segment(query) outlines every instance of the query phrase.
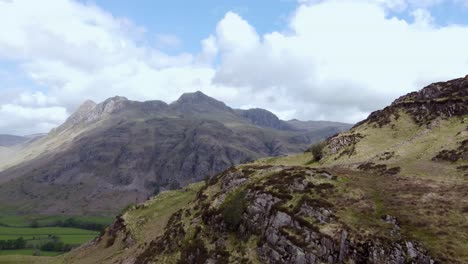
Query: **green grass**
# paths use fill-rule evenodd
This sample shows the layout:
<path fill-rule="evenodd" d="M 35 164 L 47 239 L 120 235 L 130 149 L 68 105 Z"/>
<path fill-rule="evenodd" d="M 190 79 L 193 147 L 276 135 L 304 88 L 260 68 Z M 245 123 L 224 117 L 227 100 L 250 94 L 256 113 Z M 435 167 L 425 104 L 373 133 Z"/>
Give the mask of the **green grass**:
<path fill-rule="evenodd" d="M 13 240 L 22 237 L 26 240 L 31 241 L 38 241 L 50 239 L 50 235 L 57 236 L 63 243 L 73 245 L 79 245 L 88 241 L 92 239 L 97 236 L 99 232 L 75 228 L 52 227 L 44 228 L 24 228 L 4 227 L 0 227 L 0 240 Z"/>
<path fill-rule="evenodd" d="M 124 236 L 118 235 L 112 247 L 108 247 L 106 244 L 109 238 L 109 234 L 105 233 L 100 243 L 91 248 L 83 247 L 61 256 L 63 259 L 63 263 L 78 263 L 83 264 L 106 263 L 120 263 L 122 258 L 131 258 L 135 256 L 135 250 L 142 245 L 148 244 L 157 237 L 161 236 L 164 232 L 164 229 L 170 216 L 178 210 L 190 205 L 195 198 L 199 190 L 204 186 L 204 182 L 192 184 L 182 189 L 161 192 L 156 196 L 139 205 L 130 207 L 122 216 L 125 220 L 126 228 L 137 242 L 126 250 L 120 251 L 124 246 L 123 242 Z M 159 263 L 174 263 L 177 258 L 167 255 L 167 259 L 162 259 Z"/>
<path fill-rule="evenodd" d="M 6 256 L 0 256 L 0 264 L 42 264 L 55 263 L 53 257 L 49 257 L 43 256 L 40 257 L 36 256 L 14 255 L 8 255 Z"/>
<path fill-rule="evenodd" d="M 152 236 L 156 236 L 161 233 L 168 218 L 179 209 L 187 205 L 195 196 L 198 191 L 205 184 L 202 182 L 189 185 L 185 189 L 161 192 L 158 195 L 142 204 L 139 208 L 130 208 L 124 215 L 127 226 L 132 232 L 138 240 L 142 239 L 150 234 L 155 234 Z M 148 228 L 142 230 L 141 225 L 149 226 Z"/>
<path fill-rule="evenodd" d="M 55 252 L 43 251 L 32 249 L 19 249 L 15 250 L 0 250 L 0 256 L 11 255 L 16 255 L 33 256 L 33 255 L 36 250 L 39 254 L 39 256 L 56 256 L 61 254 L 64 252 Z"/>

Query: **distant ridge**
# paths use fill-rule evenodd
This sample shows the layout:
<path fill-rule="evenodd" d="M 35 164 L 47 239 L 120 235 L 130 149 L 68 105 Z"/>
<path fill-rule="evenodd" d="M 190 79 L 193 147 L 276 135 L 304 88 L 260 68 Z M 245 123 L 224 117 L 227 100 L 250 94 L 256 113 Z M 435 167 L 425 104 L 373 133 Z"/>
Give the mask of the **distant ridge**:
<path fill-rule="evenodd" d="M 0 161 L 0 189 L 0 203 L 7 203 L 26 212 L 45 213 L 65 213 L 80 214 L 84 212 L 103 213 L 116 212 L 130 203 L 139 202 L 160 191 L 177 188 L 209 177 L 231 166 L 268 156 L 278 156 L 304 151 L 312 143 L 344 130 L 347 126 L 332 124 L 317 130 L 299 129 L 281 120 L 272 113 L 264 109 L 235 110 L 223 103 L 200 92 L 182 94 L 179 99 L 170 104 L 155 100 L 143 102 L 129 100 L 124 97 L 116 96 L 99 103 L 86 101 L 61 125 L 46 136 L 27 144 L 15 155 L 4 155 L 5 159 Z"/>

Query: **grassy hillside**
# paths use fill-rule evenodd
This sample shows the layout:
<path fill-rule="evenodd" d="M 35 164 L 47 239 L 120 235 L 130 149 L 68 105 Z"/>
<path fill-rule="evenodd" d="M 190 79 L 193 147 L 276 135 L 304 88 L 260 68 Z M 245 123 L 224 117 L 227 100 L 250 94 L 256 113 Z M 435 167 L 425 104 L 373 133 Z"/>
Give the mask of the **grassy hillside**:
<path fill-rule="evenodd" d="M 328 139 L 319 162 L 309 153 L 261 159 L 255 162 L 232 168 L 212 178 L 200 190 L 192 202 L 178 206 L 169 220 L 150 222 L 159 230 L 148 237 L 141 238 L 142 228 L 135 228 L 135 219 L 157 205 L 149 203 L 149 207 L 137 208 L 128 212 L 103 235 L 101 242 L 69 253 L 67 261 L 75 264 L 83 256 L 93 259 L 94 253 L 99 251 L 108 237 L 117 237 L 113 244 L 120 245 L 105 254 L 113 257 L 97 259 L 104 263 L 122 262 L 135 263 L 365 263 L 468 263 L 468 103 L 468 78 L 433 84 L 420 91 L 399 98 L 390 106 L 374 113 L 348 131 Z M 126 235 L 111 236 L 115 233 Z M 135 250 L 135 244 L 141 245 Z"/>
<path fill-rule="evenodd" d="M 253 165 L 245 165 L 229 171 L 212 180 L 197 194 L 198 200 L 171 208 L 175 210 L 183 208 L 173 215 L 169 225 L 163 228 L 167 221 L 167 207 L 158 208 L 158 203 L 149 202 L 124 214 L 124 236 L 119 235 L 112 246 L 106 248 L 109 238 L 109 231 L 98 244 L 69 253 L 66 261 L 79 263 L 83 255 L 91 259 L 89 263 L 99 260 L 109 264 L 118 259 L 146 263 L 151 260 L 157 263 L 174 263 L 187 257 L 198 249 L 205 252 L 204 259 L 225 256 L 224 262 L 248 261 L 255 263 L 266 261 L 269 257 L 261 255 L 259 245 L 268 244 L 268 232 L 251 230 L 255 225 L 273 228 L 263 221 L 251 223 L 251 219 L 271 218 L 273 223 L 278 216 L 274 212 L 281 212 L 293 218 L 298 223 L 280 230 L 273 229 L 269 232 L 278 232 L 294 245 L 306 249 L 303 244 L 323 243 L 310 241 L 302 234 L 312 232 L 321 239 L 328 237 L 332 245 L 338 244 L 345 229 L 350 244 L 364 242 L 370 239 L 374 245 L 388 251 L 412 242 L 421 254 L 428 254 L 441 261 L 455 263 L 468 262 L 468 245 L 466 212 L 460 199 L 466 197 L 465 185 L 423 180 L 403 174 L 390 176 L 384 173 L 354 170 L 343 167 L 314 168 L 319 164 L 305 165 L 306 154 L 274 160 L 279 164 L 296 162 L 296 166 L 261 165 L 272 161 L 262 161 Z M 266 195 L 275 201 L 273 211 L 264 212 L 264 216 L 249 215 L 256 207 L 256 201 Z M 105 252 L 113 257 L 104 261 L 104 257 L 95 258 L 96 252 Z M 136 222 L 146 223 L 147 219 L 151 219 L 151 227 L 146 226 L 136 227 Z M 160 212 L 166 217 L 160 222 L 158 218 L 156 212 Z M 331 251 L 337 250 L 334 245 L 329 247 Z M 363 247 L 363 254 L 371 249 Z M 135 243 L 143 247 L 136 250 Z M 167 198 L 163 196 L 154 200 Z"/>
<path fill-rule="evenodd" d="M 92 243 L 83 246 L 79 249 L 57 259 L 57 263 L 111 263 L 123 258 L 130 258 L 145 249 L 141 245 L 149 244 L 156 237 L 161 236 L 168 221 L 172 214 L 191 203 L 196 197 L 197 192 L 204 186 L 204 183 L 197 183 L 188 186 L 182 190 L 166 191 L 147 201 L 139 205 L 130 208 L 118 218 L 114 224 L 107 229 L 105 234 Z"/>

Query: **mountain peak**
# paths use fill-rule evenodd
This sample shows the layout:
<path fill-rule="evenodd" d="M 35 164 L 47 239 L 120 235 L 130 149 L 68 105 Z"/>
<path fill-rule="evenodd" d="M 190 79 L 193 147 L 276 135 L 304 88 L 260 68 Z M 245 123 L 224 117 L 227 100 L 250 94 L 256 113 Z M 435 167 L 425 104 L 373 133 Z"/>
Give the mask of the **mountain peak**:
<path fill-rule="evenodd" d="M 200 91 L 198 91 L 191 93 L 185 93 L 180 96 L 178 100 L 171 104 L 172 106 L 181 111 L 187 112 L 188 111 L 206 112 L 210 111 L 214 109 L 226 111 L 233 111 L 226 104 L 211 97 L 207 95 Z"/>
<path fill-rule="evenodd" d="M 123 96 L 113 96 L 115 97 L 111 97 L 105 100 L 103 103 L 116 102 L 130 101 L 125 97 Z"/>
<path fill-rule="evenodd" d="M 202 92 L 201 91 L 198 91 L 190 93 L 185 93 L 181 95 L 177 101 L 177 102 L 184 103 L 200 103 L 217 101 L 217 100 L 213 98 L 208 96 Z"/>

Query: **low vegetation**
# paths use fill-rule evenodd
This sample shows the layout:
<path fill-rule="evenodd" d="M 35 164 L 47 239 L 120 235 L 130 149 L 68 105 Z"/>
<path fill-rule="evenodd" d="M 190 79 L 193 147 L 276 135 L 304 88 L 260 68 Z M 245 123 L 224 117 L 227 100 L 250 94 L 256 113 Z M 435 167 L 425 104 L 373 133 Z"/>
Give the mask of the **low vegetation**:
<path fill-rule="evenodd" d="M 323 158 L 324 154 L 324 152 L 323 151 L 326 145 L 326 143 L 325 141 L 321 141 L 312 145 L 308 150 L 313 156 L 313 161 L 319 161 Z"/>
<path fill-rule="evenodd" d="M 229 195 L 221 206 L 221 210 L 224 220 L 228 224 L 228 228 L 232 230 L 236 230 L 240 223 L 243 213 L 247 206 L 247 203 L 245 199 L 246 191 L 240 190 L 236 192 Z"/>

